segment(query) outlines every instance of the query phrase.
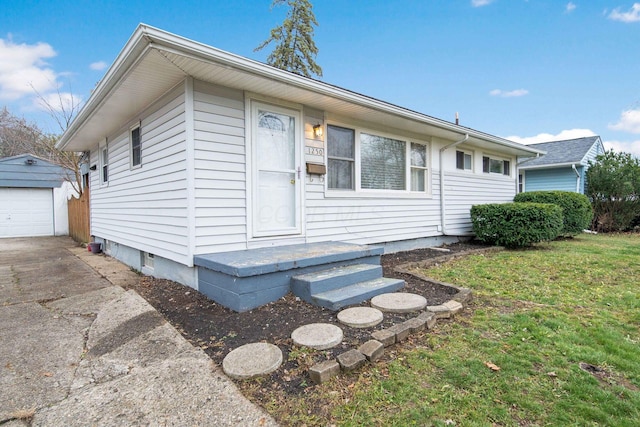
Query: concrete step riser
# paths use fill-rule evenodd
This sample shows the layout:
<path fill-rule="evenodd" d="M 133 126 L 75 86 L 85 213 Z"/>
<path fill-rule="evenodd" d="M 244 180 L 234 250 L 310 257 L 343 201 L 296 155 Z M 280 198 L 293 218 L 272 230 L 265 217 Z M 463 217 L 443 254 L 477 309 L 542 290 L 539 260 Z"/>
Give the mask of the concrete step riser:
<path fill-rule="evenodd" d="M 311 295 L 329 291 L 335 289 L 352 285 L 356 283 L 372 280 L 382 277 L 382 267 L 378 265 L 359 264 L 357 265 L 349 266 L 328 270 L 324 270 L 311 274 L 307 274 L 303 276 L 296 276 L 292 278 L 292 290 L 295 292 L 304 288 L 304 293 Z"/>
<path fill-rule="evenodd" d="M 371 281 L 358 283 L 350 286 L 318 294 L 312 295 L 310 303 L 333 310 L 338 310 L 344 307 L 357 304 L 381 294 L 390 292 L 394 292 L 404 287 L 405 281 L 397 279 L 381 278 Z"/>

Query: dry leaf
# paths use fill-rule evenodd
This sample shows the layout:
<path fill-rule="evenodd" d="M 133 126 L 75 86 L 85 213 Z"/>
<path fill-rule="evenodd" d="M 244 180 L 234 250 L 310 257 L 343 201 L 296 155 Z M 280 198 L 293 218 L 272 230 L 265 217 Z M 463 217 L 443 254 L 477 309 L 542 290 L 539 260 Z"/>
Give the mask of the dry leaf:
<path fill-rule="evenodd" d="M 49 372 L 44 372 L 42 375 L 46 377 L 52 377 L 53 375 L 53 373 Z"/>
<path fill-rule="evenodd" d="M 554 372 L 549 372 L 546 374 L 550 377 L 555 377 L 553 378 L 557 377 L 557 374 Z"/>
<path fill-rule="evenodd" d="M 494 371 L 499 371 L 501 368 L 498 366 L 490 362 L 485 362 L 485 365 L 489 368 Z"/>

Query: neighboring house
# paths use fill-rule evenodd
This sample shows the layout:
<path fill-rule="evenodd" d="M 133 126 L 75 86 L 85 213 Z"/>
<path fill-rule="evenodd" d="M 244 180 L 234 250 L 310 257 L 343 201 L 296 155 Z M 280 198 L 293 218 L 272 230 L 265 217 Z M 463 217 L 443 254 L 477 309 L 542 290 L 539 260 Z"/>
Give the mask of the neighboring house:
<path fill-rule="evenodd" d="M 68 235 L 68 222 L 67 199 L 72 187 L 65 179 L 71 171 L 30 154 L 0 158 L 0 237 L 15 237 Z"/>
<path fill-rule="evenodd" d="M 425 115 L 316 80 L 309 79 L 144 25 L 139 26 L 57 145 L 60 149 L 90 152 L 91 180 L 91 228 L 96 241 L 104 244 L 105 252 L 144 272 L 178 281 L 200 290 L 203 285 L 197 266 L 205 256 L 241 250 L 329 242 L 385 245 L 387 251 L 427 246 L 471 235 L 470 209 L 473 204 L 511 201 L 516 193 L 516 157 L 536 155 L 542 151 Z"/>
<path fill-rule="evenodd" d="M 523 160 L 518 164 L 519 182 L 519 192 L 550 190 L 561 190 L 585 194 L 585 179 L 589 161 L 595 160 L 596 156 L 605 152 L 600 136 L 591 136 L 574 139 L 533 144 L 528 146 L 547 153 L 537 158 Z"/>

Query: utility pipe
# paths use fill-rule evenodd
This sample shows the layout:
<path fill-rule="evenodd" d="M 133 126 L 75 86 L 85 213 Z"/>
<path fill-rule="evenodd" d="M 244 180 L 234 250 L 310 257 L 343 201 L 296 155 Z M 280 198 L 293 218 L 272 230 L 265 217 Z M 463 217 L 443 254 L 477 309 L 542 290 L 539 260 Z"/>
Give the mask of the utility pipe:
<path fill-rule="evenodd" d="M 443 153 L 448 149 L 456 146 L 463 143 L 469 139 L 469 135 L 467 132 L 462 139 L 440 148 L 439 153 L 440 182 L 440 192 L 441 214 L 441 224 L 442 234 L 446 236 L 447 235 L 446 226 L 446 217 L 445 194 L 445 178 L 443 162 Z"/>
<path fill-rule="evenodd" d="M 573 170 L 576 174 L 577 178 L 576 187 L 576 193 L 580 193 L 580 183 L 581 178 L 580 174 L 577 169 L 574 163 L 571 166 Z"/>

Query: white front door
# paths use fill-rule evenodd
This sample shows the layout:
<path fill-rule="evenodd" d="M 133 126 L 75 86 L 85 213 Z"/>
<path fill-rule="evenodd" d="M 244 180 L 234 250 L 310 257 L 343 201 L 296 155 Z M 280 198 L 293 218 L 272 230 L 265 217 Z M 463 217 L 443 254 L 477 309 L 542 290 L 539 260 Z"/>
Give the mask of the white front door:
<path fill-rule="evenodd" d="M 253 161 L 253 237 L 262 237 L 301 234 L 301 221 L 300 198 L 301 186 L 300 173 L 300 115 L 297 111 L 255 102 L 252 109 Z"/>

